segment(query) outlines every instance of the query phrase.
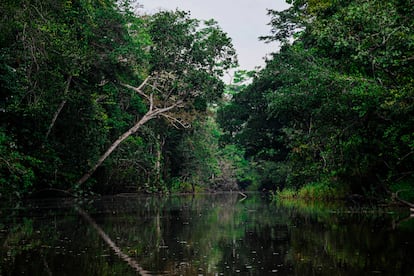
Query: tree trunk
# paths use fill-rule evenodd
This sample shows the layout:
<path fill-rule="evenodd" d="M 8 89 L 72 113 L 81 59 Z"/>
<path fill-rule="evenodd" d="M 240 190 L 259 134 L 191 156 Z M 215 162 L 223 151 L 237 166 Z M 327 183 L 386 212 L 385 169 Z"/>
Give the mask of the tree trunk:
<path fill-rule="evenodd" d="M 92 168 L 86 173 L 81 178 L 77 183 L 79 186 L 86 182 L 96 170 L 106 159 L 119 145 L 131 135 L 137 132 L 138 129 L 144 124 L 152 119 L 156 118 L 161 115 L 173 109 L 182 103 L 180 101 L 170 106 L 163 108 L 153 108 L 152 97 L 151 94 L 150 107 L 148 112 L 131 128 L 126 132 L 119 137 L 106 151 L 98 160 Z"/>
<path fill-rule="evenodd" d="M 55 123 L 57 119 L 57 118 L 62 110 L 67 101 L 66 96 L 66 95 L 68 92 L 72 78 L 72 75 L 70 75 L 67 80 L 66 89 L 65 87 L 64 94 L 64 99 L 59 106 L 53 117 L 51 124 L 50 124 L 47 132 L 45 138 L 45 140 L 47 140 Z"/>
<path fill-rule="evenodd" d="M 158 139 L 159 143 L 156 148 L 156 158 L 155 167 L 156 181 L 159 183 L 162 177 L 161 176 L 161 168 L 162 156 L 162 152 L 165 142 L 165 138 L 162 138 L 161 140 L 161 135 L 158 135 Z"/>
<path fill-rule="evenodd" d="M 79 185 L 81 185 L 87 181 L 96 170 L 106 159 L 119 145 L 131 135 L 135 133 L 141 126 L 150 120 L 154 118 L 153 112 L 149 111 L 131 128 L 126 132 L 123 134 L 114 142 L 112 144 L 106 151 L 98 160 L 92 168 L 86 173 L 83 176 L 78 182 Z"/>

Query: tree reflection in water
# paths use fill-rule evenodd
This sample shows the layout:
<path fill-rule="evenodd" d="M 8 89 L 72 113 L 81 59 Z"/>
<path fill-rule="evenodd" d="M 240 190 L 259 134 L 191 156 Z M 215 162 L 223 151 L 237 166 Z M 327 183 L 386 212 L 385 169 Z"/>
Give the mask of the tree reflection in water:
<path fill-rule="evenodd" d="M 190 196 L 151 197 L 123 196 L 104 198 L 82 206 L 102 229 L 121 249 L 146 270 L 156 274 L 179 275 L 265 275 L 269 274 L 286 275 L 365 275 L 369 273 L 404 275 L 414 275 L 414 270 L 410 264 L 414 256 L 414 220 L 404 220 L 408 213 L 386 210 L 351 210 L 338 205 L 325 206 L 295 202 L 270 203 L 256 194 L 249 194 L 247 199 L 240 201 L 241 196 L 234 193 Z M 36 275 L 135 275 L 135 271 L 115 255 L 94 229 L 76 212 L 71 201 L 32 201 L 22 208 L 3 208 L 0 223 L 0 275 L 26 274 Z"/>

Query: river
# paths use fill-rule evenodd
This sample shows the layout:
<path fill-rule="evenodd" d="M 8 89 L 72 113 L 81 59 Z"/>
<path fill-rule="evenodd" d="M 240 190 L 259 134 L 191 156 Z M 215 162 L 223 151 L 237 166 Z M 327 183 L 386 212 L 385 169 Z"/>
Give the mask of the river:
<path fill-rule="evenodd" d="M 135 264 L 144 270 L 141 274 L 160 275 L 414 275 L 414 221 L 406 209 L 344 207 L 340 204 L 330 204 L 295 202 L 271 202 L 259 194 L 250 194 L 245 198 L 237 193 L 154 197 L 127 195 L 108 197 L 82 202 L 66 198 L 34 200 L 13 205 L 2 205 L 0 211 L 0 275 L 137 275 Z M 113 248 L 103 239 L 105 235 L 113 244 Z M 114 251 L 114 246 L 122 252 L 122 256 Z"/>

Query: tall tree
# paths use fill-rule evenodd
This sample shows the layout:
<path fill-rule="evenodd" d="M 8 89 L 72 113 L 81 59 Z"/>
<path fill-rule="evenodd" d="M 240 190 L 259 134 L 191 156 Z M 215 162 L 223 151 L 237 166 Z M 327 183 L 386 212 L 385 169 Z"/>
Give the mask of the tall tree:
<path fill-rule="evenodd" d="M 149 31 L 153 44 L 151 48 L 152 66 L 150 75 L 137 87 L 122 83 L 125 88 L 135 90 L 148 104 L 148 110 L 133 126 L 116 139 L 85 175 L 78 182 L 79 186 L 83 184 L 118 146 L 130 136 L 138 131 L 142 125 L 155 118 L 163 117 L 175 125 L 186 127 L 195 111 L 206 111 L 206 103 L 216 99 L 221 95 L 223 88 L 222 81 L 218 78 L 223 75 L 223 70 L 227 69 L 234 64 L 235 59 L 231 41 L 227 36 L 217 25 L 214 21 L 205 21 L 204 26 L 200 28 L 200 21 L 190 18 L 186 12 L 176 12 L 162 12 L 157 14 L 150 20 Z"/>
<path fill-rule="evenodd" d="M 286 151 L 286 155 L 275 155 L 267 161 L 282 165 L 278 169 L 288 185 L 299 187 L 311 182 L 331 183 L 336 182 L 348 183 L 355 192 L 371 189 L 379 189 L 384 181 L 391 182 L 414 176 L 411 168 L 414 163 L 412 131 L 414 127 L 412 118 L 413 106 L 412 97 L 413 93 L 412 78 L 414 66 L 412 30 L 414 22 L 412 17 L 413 1 L 370 1 L 364 0 L 342 1 L 324 1 L 298 0 L 289 2 L 293 5 L 285 11 L 270 11 L 272 34 L 262 39 L 282 41 L 283 46 L 279 53 L 275 53 L 250 86 L 235 97 L 231 105 L 223 109 L 223 117 L 232 118 L 223 124 L 232 137 L 247 137 L 246 141 L 236 140 L 248 150 L 251 145 L 258 145 L 254 156 L 259 160 L 266 160 L 259 154 Z M 253 114 L 260 114 L 265 127 L 275 126 L 275 132 L 264 131 L 262 126 L 253 124 Z M 258 133 L 266 133 L 272 138 L 279 141 L 282 145 L 260 144 L 263 140 Z M 272 175 L 273 183 L 281 187 L 280 177 Z M 259 101 L 241 101 L 245 97 L 253 97 Z M 240 105 L 248 107 L 249 112 L 240 112 Z"/>

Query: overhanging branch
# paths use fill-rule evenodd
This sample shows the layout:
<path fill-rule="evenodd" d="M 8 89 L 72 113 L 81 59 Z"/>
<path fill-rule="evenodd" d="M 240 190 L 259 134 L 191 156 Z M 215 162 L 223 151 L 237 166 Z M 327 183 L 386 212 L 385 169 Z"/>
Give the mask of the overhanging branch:
<path fill-rule="evenodd" d="M 179 129 L 179 125 L 180 126 L 184 128 L 188 128 L 192 126 L 191 125 L 181 120 L 167 114 L 164 113 L 160 115 L 162 116 L 168 120 L 175 128 Z"/>
<path fill-rule="evenodd" d="M 149 101 L 150 99 L 150 97 L 142 91 L 143 88 L 147 83 L 150 78 L 150 76 L 149 76 L 139 85 L 141 86 L 135 87 L 128 84 L 122 83 L 121 84 L 121 85 L 129 89 L 131 89 L 133 90 L 145 98 Z"/>

